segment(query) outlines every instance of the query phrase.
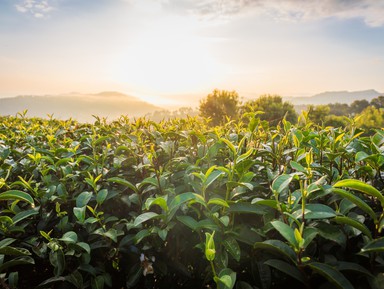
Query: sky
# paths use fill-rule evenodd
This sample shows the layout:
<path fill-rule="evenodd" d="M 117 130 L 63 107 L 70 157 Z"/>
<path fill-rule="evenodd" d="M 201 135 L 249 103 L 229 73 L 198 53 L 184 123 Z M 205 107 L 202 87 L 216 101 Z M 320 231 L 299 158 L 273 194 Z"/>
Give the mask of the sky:
<path fill-rule="evenodd" d="M 263 94 L 277 94 L 283 96 L 309 96 L 320 92 L 347 90 L 351 91 L 373 89 L 384 92 L 384 1 L 380 0 L 166 0 L 0 0 L 0 97 L 8 97 L 22 94 L 59 94 L 72 92 L 95 93 L 102 91 L 119 91 L 164 106 L 198 105 L 199 101 L 215 89 L 236 90 L 241 97 L 253 98 Z"/>

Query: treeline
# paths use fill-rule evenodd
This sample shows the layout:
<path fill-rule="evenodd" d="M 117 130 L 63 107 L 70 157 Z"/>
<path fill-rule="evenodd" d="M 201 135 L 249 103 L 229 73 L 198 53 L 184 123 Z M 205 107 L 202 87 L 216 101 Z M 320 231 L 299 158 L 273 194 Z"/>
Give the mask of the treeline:
<path fill-rule="evenodd" d="M 384 96 L 379 96 L 373 99 L 369 102 L 366 100 L 356 100 L 351 105 L 339 103 L 324 105 L 310 105 L 305 107 L 300 111 L 291 103 L 283 101 L 282 97 L 277 95 L 264 95 L 254 100 L 250 100 L 245 102 L 241 102 L 238 93 L 234 91 L 215 90 L 200 102 L 199 111 L 201 116 L 210 117 L 212 126 L 222 124 L 229 120 L 237 120 L 247 114 L 251 113 L 257 115 L 262 120 L 269 122 L 269 126 L 275 126 L 281 122 L 284 118 L 292 123 L 297 123 L 301 112 L 309 120 L 316 124 L 328 126 L 341 127 L 347 126 L 351 120 L 355 121 L 357 126 L 366 129 L 384 127 Z"/>
<path fill-rule="evenodd" d="M 327 126 L 344 127 L 349 123 L 349 118 L 355 119 L 358 126 L 365 129 L 370 129 L 384 126 L 384 96 L 379 96 L 370 101 L 364 100 L 357 100 L 349 105 L 344 103 L 334 103 L 326 105 L 311 105 L 307 106 L 306 110 L 309 114 L 309 118 L 315 123 L 319 124 L 323 124 Z"/>
<path fill-rule="evenodd" d="M 315 105 L 295 106 L 289 102 L 283 101 L 283 97 L 276 95 L 263 95 L 256 99 L 242 102 L 237 92 L 216 89 L 201 101 L 197 110 L 189 107 L 183 107 L 173 111 L 167 110 L 157 111 L 146 116 L 151 120 L 160 121 L 175 118 L 180 118 L 193 117 L 198 115 L 210 118 L 210 124 L 214 126 L 223 124 L 230 120 L 239 120 L 248 114 L 254 114 L 263 121 L 267 121 L 270 126 L 275 126 L 281 122 L 284 118 L 292 123 L 297 123 L 300 115 L 304 113 L 309 120 L 316 124 L 327 126 L 340 127 L 345 127 L 350 123 L 351 119 L 355 121 L 357 126 L 368 130 L 374 128 L 384 127 L 384 96 L 379 96 L 369 101 L 365 100 L 357 100 L 350 104 L 342 103 L 333 103 L 325 105 Z"/>

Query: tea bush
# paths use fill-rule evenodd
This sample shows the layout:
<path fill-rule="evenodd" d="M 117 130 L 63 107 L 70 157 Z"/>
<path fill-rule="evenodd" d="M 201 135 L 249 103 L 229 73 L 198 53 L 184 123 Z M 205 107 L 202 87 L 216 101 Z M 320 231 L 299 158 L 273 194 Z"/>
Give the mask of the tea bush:
<path fill-rule="evenodd" d="M 94 124 L 80 124 L 73 120 L 37 119 L 20 114 L 15 117 L 0 117 L 0 288 L 201 288 L 240 289 L 261 288 L 382 288 L 384 259 L 384 238 L 382 230 L 384 225 L 384 131 L 379 129 L 369 135 L 356 128 L 352 119 L 346 128 L 315 126 L 304 113 L 296 126 L 285 120 L 276 127 L 271 127 L 254 114 L 247 114 L 239 121 L 212 128 L 207 120 L 195 118 L 177 119 L 157 123 L 141 118 L 134 121 L 124 117 L 110 123 L 97 117 Z"/>

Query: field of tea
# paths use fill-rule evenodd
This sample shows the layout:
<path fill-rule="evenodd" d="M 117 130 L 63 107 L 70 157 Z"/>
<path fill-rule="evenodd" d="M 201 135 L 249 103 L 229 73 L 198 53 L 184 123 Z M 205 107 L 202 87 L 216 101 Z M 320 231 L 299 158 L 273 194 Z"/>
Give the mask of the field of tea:
<path fill-rule="evenodd" d="M 211 127 L 207 120 L 198 118 L 175 119 L 158 123 L 142 118 L 131 120 L 123 116 L 110 123 L 96 117 L 94 124 L 80 124 L 73 120 L 37 119 L 20 114 L 15 117 L 0 117 L 0 288 L 218 288 L 222 289 L 325 288 L 383 288 L 384 273 L 384 130 L 364 131 L 356 128 L 352 119 L 346 129 L 314 125 L 303 114 L 297 126 L 285 121 L 273 128 L 253 114 L 246 114 L 241 121 L 231 121 L 221 126 Z"/>

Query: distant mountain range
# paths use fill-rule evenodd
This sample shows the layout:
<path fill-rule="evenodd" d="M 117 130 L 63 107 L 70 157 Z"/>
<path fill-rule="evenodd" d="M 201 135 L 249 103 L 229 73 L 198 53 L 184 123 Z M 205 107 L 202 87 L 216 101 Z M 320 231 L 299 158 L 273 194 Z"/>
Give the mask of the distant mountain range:
<path fill-rule="evenodd" d="M 74 93 L 51 96 L 36 96 L 30 95 L 7 98 L 0 98 L 0 115 L 14 115 L 27 109 L 27 116 L 32 117 L 41 117 L 46 118 L 48 114 L 53 114 L 54 118 L 65 119 L 73 118 L 81 122 L 92 122 L 96 119 L 92 115 L 100 117 L 105 117 L 109 120 L 115 119 L 122 115 L 126 115 L 129 117 L 138 117 L 161 109 L 161 108 L 141 100 L 135 97 L 112 91 L 108 91 L 95 94 L 84 94 Z"/>
<path fill-rule="evenodd" d="M 109 91 L 93 94 L 87 94 L 73 93 L 58 95 L 25 95 L 7 98 L 0 98 L 0 115 L 14 115 L 28 109 L 27 116 L 32 117 L 46 117 L 53 114 L 53 118 L 66 119 L 72 118 L 82 122 L 94 122 L 95 118 L 92 115 L 100 117 L 105 117 L 109 120 L 115 119 L 122 115 L 127 115 L 129 118 L 143 116 L 163 109 L 162 108 L 141 100 L 138 98 L 117 92 Z M 351 104 L 353 101 L 365 99 L 371 101 L 372 99 L 384 94 L 373 90 L 355 91 L 351 92 L 347 91 L 339 91 L 325 92 L 309 97 L 283 97 L 283 101 L 289 101 L 297 107 L 305 106 L 310 104 L 317 105 L 333 103 L 344 103 Z"/>
<path fill-rule="evenodd" d="M 384 93 L 380 93 L 375 90 L 371 89 L 372 90 L 355 91 L 351 92 L 347 91 L 335 91 L 325 92 L 309 97 L 283 97 L 283 101 L 288 101 L 295 105 L 310 105 L 308 104 L 318 105 L 334 103 L 345 103 L 350 104 L 356 100 L 361 100 L 365 99 L 369 101 L 376 97 L 384 94 Z"/>

